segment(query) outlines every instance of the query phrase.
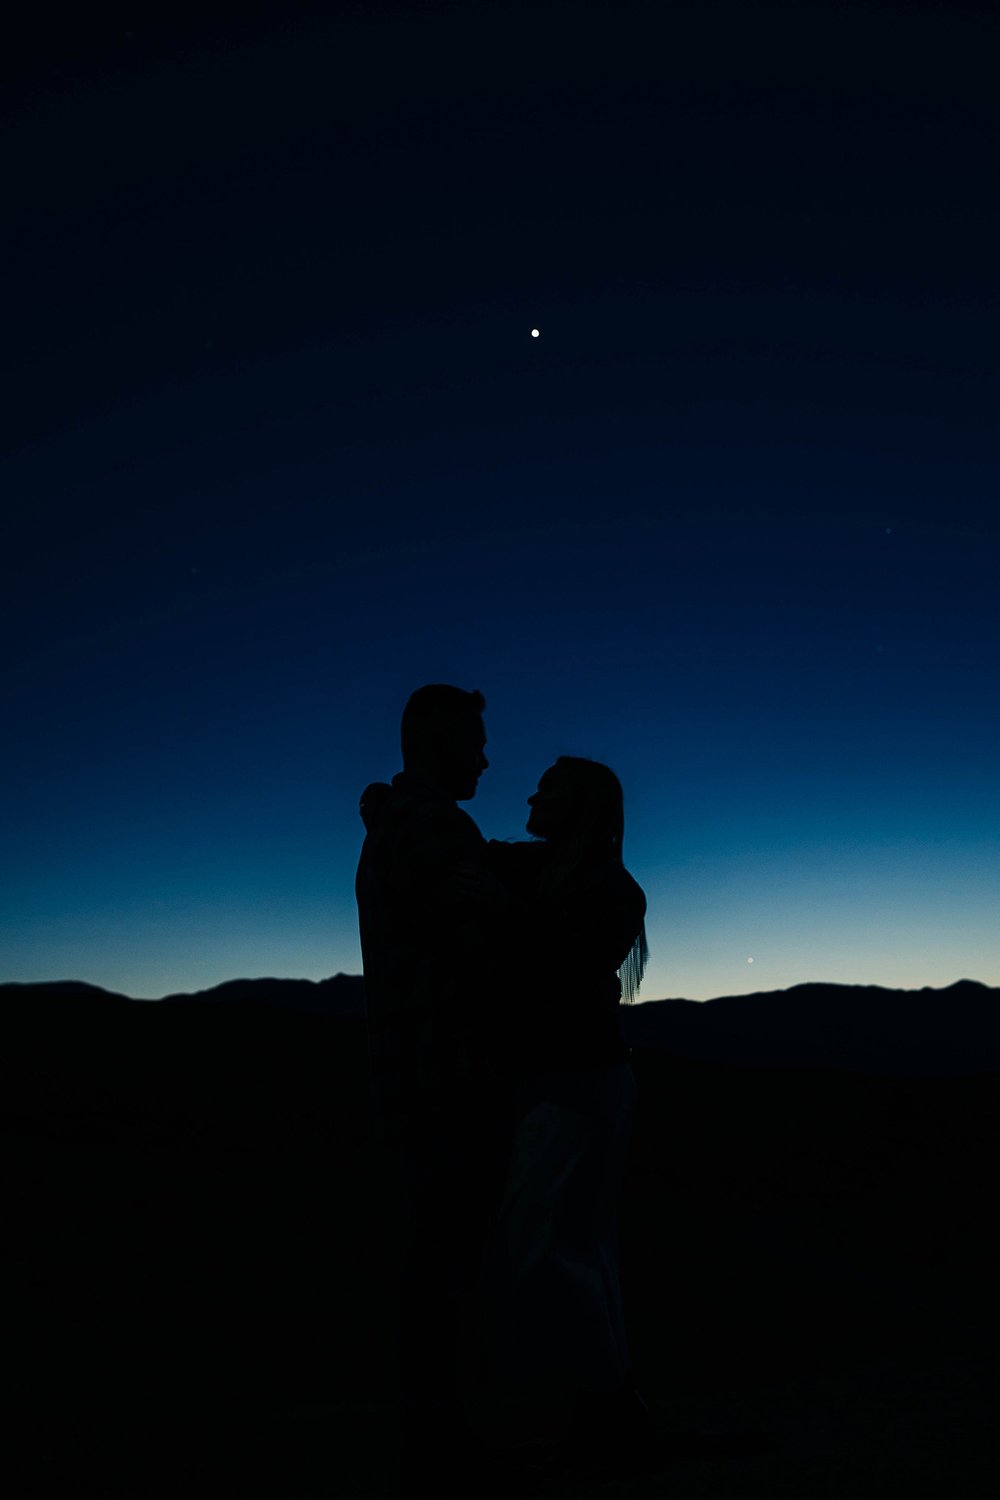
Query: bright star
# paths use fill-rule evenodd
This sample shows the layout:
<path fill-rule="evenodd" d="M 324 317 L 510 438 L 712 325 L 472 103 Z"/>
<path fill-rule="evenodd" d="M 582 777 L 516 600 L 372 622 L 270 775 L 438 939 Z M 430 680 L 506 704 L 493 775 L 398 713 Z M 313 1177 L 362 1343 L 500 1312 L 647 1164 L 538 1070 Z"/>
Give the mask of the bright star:
<path fill-rule="evenodd" d="M 539 336 L 540 331 L 536 328 L 531 329 L 531 336 L 534 338 L 540 337 Z"/>

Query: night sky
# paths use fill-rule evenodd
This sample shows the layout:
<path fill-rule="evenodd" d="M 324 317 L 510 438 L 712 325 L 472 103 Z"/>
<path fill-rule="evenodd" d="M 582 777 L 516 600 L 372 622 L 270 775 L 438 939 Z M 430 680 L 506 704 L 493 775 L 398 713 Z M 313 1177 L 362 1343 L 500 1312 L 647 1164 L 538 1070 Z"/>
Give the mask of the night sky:
<path fill-rule="evenodd" d="M 361 842 L 360 789 L 399 770 L 398 716 L 415 686 L 442 680 L 485 693 L 489 767 L 468 810 L 488 837 L 520 837 L 539 774 L 563 752 L 607 761 L 626 789 L 625 862 L 647 893 L 650 960 L 642 996 L 704 998 L 819 980 L 912 987 L 970 978 L 1000 985 L 998 355 L 1000 23 L 992 6 L 836 3 L 408 3 L 310 6 L 100 7 L 68 24 L 44 13 L 3 57 L 4 338 L 1 980 L 79 979 L 149 999 L 240 977 L 361 973 L 353 879 Z"/>

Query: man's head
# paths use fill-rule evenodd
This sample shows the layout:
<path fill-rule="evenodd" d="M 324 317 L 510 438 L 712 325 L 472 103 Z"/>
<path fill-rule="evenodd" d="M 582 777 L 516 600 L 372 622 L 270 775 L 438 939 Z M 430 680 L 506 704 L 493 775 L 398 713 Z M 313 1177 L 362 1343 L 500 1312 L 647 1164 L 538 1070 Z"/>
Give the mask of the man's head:
<path fill-rule="evenodd" d="M 401 742 L 404 770 L 442 789 L 457 801 L 468 800 L 475 796 L 478 779 L 489 763 L 484 754 L 486 739 L 482 716 L 486 701 L 478 690 L 466 691 L 448 684 L 431 684 L 420 688 L 411 695 L 403 711 L 401 726 Z"/>

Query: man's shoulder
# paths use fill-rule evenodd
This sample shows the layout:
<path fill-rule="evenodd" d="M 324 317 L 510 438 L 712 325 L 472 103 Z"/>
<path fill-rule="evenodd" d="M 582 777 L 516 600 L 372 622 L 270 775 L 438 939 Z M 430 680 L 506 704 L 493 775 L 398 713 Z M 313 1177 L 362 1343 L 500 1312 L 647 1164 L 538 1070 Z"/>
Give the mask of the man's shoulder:
<path fill-rule="evenodd" d="M 395 781 L 379 811 L 379 832 L 382 839 L 392 844 L 400 858 L 431 866 L 453 859 L 473 856 L 485 848 L 485 840 L 473 819 L 453 801 L 415 784 Z"/>

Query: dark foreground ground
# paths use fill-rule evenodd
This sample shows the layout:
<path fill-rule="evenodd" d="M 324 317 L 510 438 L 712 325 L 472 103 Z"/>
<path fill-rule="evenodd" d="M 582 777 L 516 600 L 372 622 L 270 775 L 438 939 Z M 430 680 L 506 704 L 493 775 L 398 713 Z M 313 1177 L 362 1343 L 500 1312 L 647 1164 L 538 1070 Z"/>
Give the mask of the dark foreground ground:
<path fill-rule="evenodd" d="M 996 1425 L 999 1394 L 992 1357 L 941 1353 L 924 1361 L 884 1362 L 713 1392 L 649 1393 L 651 1408 L 666 1429 L 693 1421 L 705 1431 L 768 1430 L 778 1439 L 778 1452 L 751 1458 L 679 1463 L 657 1477 L 615 1484 L 565 1486 L 554 1492 L 561 1497 L 675 1497 L 679 1500 L 769 1500 L 773 1497 L 964 1497 L 975 1500 L 996 1496 L 998 1472 Z M 220 1495 L 272 1497 L 276 1500 L 345 1500 L 395 1496 L 395 1455 L 388 1409 L 380 1405 L 316 1400 L 286 1409 L 259 1410 L 251 1404 L 241 1412 L 207 1413 L 208 1434 L 192 1426 L 189 1446 L 175 1449 L 165 1459 L 156 1436 L 126 1443 L 112 1418 L 106 1431 L 92 1433 L 76 1458 L 68 1449 L 56 1465 L 51 1454 L 34 1475 L 36 1485 L 13 1493 L 77 1496 Z"/>
<path fill-rule="evenodd" d="M 2 1243 L 8 1494 L 78 1497 L 268 1497 L 277 1500 L 394 1495 L 393 1279 L 400 1236 L 387 1159 L 364 1138 L 364 1037 L 356 1024 L 315 1017 L 231 1013 L 200 1021 L 193 1011 L 170 1020 L 123 1012 L 102 1031 L 91 1016 L 20 1026 L 4 1076 L 3 1191 L 9 1226 Z M 659 1477 L 628 1483 L 563 1489 L 562 1495 L 729 1497 L 995 1496 L 1000 1481 L 998 1237 L 992 1216 L 999 1112 L 997 1074 L 928 1078 L 863 1077 L 825 1070 L 718 1067 L 636 1049 L 640 1105 L 621 1211 L 623 1289 L 638 1382 L 665 1431 L 767 1431 L 778 1447 L 760 1457 L 680 1463 Z"/>
<path fill-rule="evenodd" d="M 775 1281 L 783 1268 L 798 1286 L 812 1282 L 800 1314 L 815 1326 L 817 1304 L 830 1294 L 839 1324 L 801 1352 L 785 1326 L 769 1333 L 759 1309 L 732 1307 L 733 1290 L 702 1308 L 681 1293 L 674 1335 L 636 1337 L 639 1381 L 665 1433 L 695 1427 L 708 1434 L 750 1430 L 773 1434 L 776 1451 L 750 1458 L 678 1463 L 658 1477 L 617 1484 L 561 1487 L 562 1497 L 597 1495 L 717 1500 L 788 1497 L 994 1497 L 1000 1477 L 1000 1392 L 994 1332 L 913 1297 L 850 1295 L 843 1282 L 831 1289 L 826 1267 L 799 1259 L 791 1272 L 769 1244 L 765 1250 Z M 99 1346 L 90 1372 L 80 1369 L 80 1389 L 53 1392 L 26 1417 L 20 1434 L 27 1467 L 10 1494 L 94 1497 L 238 1496 L 301 1500 L 395 1496 L 396 1458 L 392 1407 L 385 1391 L 349 1393 L 342 1389 L 298 1391 L 273 1368 L 259 1383 L 231 1377 L 229 1387 L 214 1391 L 197 1366 L 202 1352 L 193 1336 L 177 1358 L 175 1390 L 129 1389 L 125 1370 L 109 1371 Z M 761 1284 L 755 1267 L 749 1291 L 759 1296 Z M 198 1390 L 181 1393 L 186 1377 Z"/>

